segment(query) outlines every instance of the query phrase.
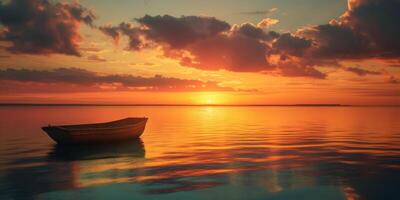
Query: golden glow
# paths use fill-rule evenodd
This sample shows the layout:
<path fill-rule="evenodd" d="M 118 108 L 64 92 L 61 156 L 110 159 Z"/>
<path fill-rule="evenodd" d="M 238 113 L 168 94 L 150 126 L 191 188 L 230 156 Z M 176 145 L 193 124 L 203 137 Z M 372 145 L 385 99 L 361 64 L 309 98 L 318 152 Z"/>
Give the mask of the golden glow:
<path fill-rule="evenodd" d="M 324 70 L 330 73 L 326 80 L 319 80 L 307 78 L 291 77 L 281 77 L 258 73 L 237 73 L 226 71 L 205 71 L 181 66 L 176 60 L 164 58 L 158 50 L 148 50 L 135 53 L 124 51 L 122 47 L 117 48 L 108 43 L 100 42 L 108 39 L 100 35 L 93 38 L 99 40 L 96 47 L 104 50 L 95 54 L 108 59 L 106 62 L 96 62 L 68 56 L 52 55 L 50 59 L 46 57 L 23 55 L 12 55 L 6 59 L 0 59 L 0 64 L 4 66 L 24 66 L 24 60 L 31 60 L 30 66 L 39 70 L 48 70 L 61 67 L 78 66 L 80 68 L 104 74 L 128 74 L 147 77 L 151 77 L 157 74 L 169 77 L 207 81 L 214 81 L 225 87 L 231 88 L 238 91 L 207 91 L 203 92 L 187 91 L 172 92 L 158 91 L 147 91 L 143 92 L 133 91 L 114 91 L 110 88 L 105 88 L 101 91 L 91 92 L 85 92 L 83 86 L 74 86 L 74 96 L 70 93 L 52 92 L 30 93 L 17 93 L 1 94 L 0 100 L 4 102 L 25 103 L 91 103 L 96 104 L 100 103 L 113 104 L 197 104 L 204 105 L 227 104 L 330 104 L 353 104 L 358 105 L 369 104 L 398 104 L 400 100 L 398 84 L 389 84 L 387 75 L 381 75 L 360 77 L 348 72 L 330 68 Z M 375 66 L 385 66 L 384 62 L 377 60 L 369 60 L 361 64 L 369 69 L 375 71 Z M 399 74 L 399 70 L 394 68 L 385 69 L 394 75 Z M 345 62 L 344 65 L 349 66 L 358 65 L 353 62 Z M 51 87 L 69 89 L 61 84 Z"/>
<path fill-rule="evenodd" d="M 48 92 L 44 90 L 40 93 L 15 93 L 1 94 L 0 102 L 27 103 L 91 103 L 96 104 L 100 103 L 113 104 L 197 104 L 204 105 L 227 104 L 330 104 L 353 104 L 358 105 L 369 104 L 398 104 L 400 100 L 398 84 L 388 84 L 389 77 L 386 75 L 366 76 L 361 77 L 345 71 L 329 68 L 324 70 L 330 73 L 326 80 L 319 80 L 307 78 L 291 77 L 282 77 L 258 73 L 237 73 L 226 71 L 205 71 L 181 66 L 178 61 L 162 57 L 160 50 L 149 50 L 132 53 L 125 50 L 121 47 L 115 47 L 103 41 L 110 39 L 100 34 L 91 39 L 96 40 L 94 47 L 104 50 L 94 53 L 86 53 L 85 57 L 94 54 L 107 58 L 107 62 L 97 62 L 69 56 L 53 55 L 49 57 L 26 55 L 11 55 L 6 59 L 0 59 L 0 65 L 7 66 L 25 66 L 25 60 L 30 60 L 30 67 L 40 70 L 50 70 L 56 68 L 74 66 L 103 74 L 129 74 L 137 76 L 151 77 L 158 74 L 168 77 L 216 82 L 225 87 L 231 88 L 237 91 L 207 91 L 203 92 L 187 91 L 172 92 L 158 91 L 147 91 L 143 92 L 133 91 L 114 91 L 110 88 L 105 88 L 101 91 L 91 92 L 85 92 L 83 86 L 74 86 L 74 96 L 69 93 L 61 93 L 57 88 L 69 89 L 62 84 L 52 86 L 59 92 Z M 369 60 L 362 63 L 368 70 L 377 71 L 374 67 L 379 66 L 385 67 L 386 64 L 378 60 Z M 384 69 L 398 77 L 399 70 L 395 68 Z M 350 66 L 357 65 L 357 63 L 348 61 L 342 65 Z M 85 47 L 91 47 L 89 43 Z"/>
<path fill-rule="evenodd" d="M 398 156 L 399 152 L 392 150 L 398 147 L 394 140 L 398 126 L 395 119 L 400 112 L 399 108 L 339 107 L 316 107 L 311 109 L 307 107 L 251 107 L 201 106 L 152 107 L 146 106 L 104 106 L 102 107 L 59 107 L 38 109 L 34 107 L 21 108 L 14 110 L 2 109 L 0 114 L 11 117 L 0 119 L 0 123 L 14 128 L 19 123 L 18 119 L 23 115 L 26 127 L 34 127 L 46 123 L 50 119 L 58 124 L 85 123 L 108 121 L 128 116 L 146 116 L 150 119 L 142 139 L 144 144 L 131 148 L 118 148 L 119 154 L 108 154 L 114 151 L 96 151 L 89 154 L 83 153 L 84 158 L 100 158 L 98 159 L 78 159 L 71 165 L 60 165 L 56 162 L 40 162 L 47 168 L 60 173 L 61 177 L 68 176 L 72 178 L 65 187 L 79 188 L 112 183 L 140 183 L 144 181 L 156 182 L 178 177 L 206 177 L 217 174 L 229 176 L 230 183 L 240 182 L 240 172 L 257 171 L 269 172 L 261 182 L 269 192 L 279 192 L 291 188 L 317 184 L 317 180 L 311 177 L 305 180 L 302 173 L 291 173 L 288 181 L 302 179 L 301 184 L 285 185 L 281 180 L 288 180 L 278 174 L 281 169 L 301 169 L 310 165 L 308 164 L 334 160 L 341 165 L 361 166 L 369 164 L 360 159 L 353 160 L 351 155 L 382 156 L 380 157 Z M 312 156 L 317 150 L 324 151 L 327 149 L 346 156 L 342 159 L 325 153 L 318 156 Z M 203 95 L 204 99 L 215 98 L 224 101 L 225 95 L 202 93 L 196 93 L 190 95 Z M 349 200 L 356 192 L 346 186 L 343 191 Z M 48 143 L 48 138 L 40 137 L 42 141 L 28 145 L 40 145 Z M 44 153 L 41 151 L 28 152 L 30 156 L 37 157 Z M 34 167 L 18 162 L 16 167 L 23 168 Z M 388 168 L 397 168 L 390 162 L 380 166 Z M 376 144 L 384 144 L 384 148 L 369 148 Z M 38 133 L 32 130 L 22 134 L 31 134 L 28 138 Z M 361 130 L 365 137 L 360 137 L 355 130 Z M 355 150 L 335 147 L 347 147 L 350 143 Z M 5 134 L 5 137 L 12 137 L 14 133 Z M 4 123 L 9 119 L 16 124 Z M 310 139 L 323 142 L 310 143 Z M 320 174 L 319 168 L 315 168 L 315 173 Z M 242 165 L 237 163 L 248 163 L 251 165 Z M 13 158 L 21 156 L 10 154 Z M 54 149 L 49 155 L 55 155 Z M 293 152 L 293 154 L 287 154 L 283 152 Z M 50 173 L 53 177 L 57 173 Z"/>
<path fill-rule="evenodd" d="M 197 94 L 194 94 L 194 104 L 209 105 L 226 104 L 227 102 L 227 95 L 222 92 L 201 92 Z"/>

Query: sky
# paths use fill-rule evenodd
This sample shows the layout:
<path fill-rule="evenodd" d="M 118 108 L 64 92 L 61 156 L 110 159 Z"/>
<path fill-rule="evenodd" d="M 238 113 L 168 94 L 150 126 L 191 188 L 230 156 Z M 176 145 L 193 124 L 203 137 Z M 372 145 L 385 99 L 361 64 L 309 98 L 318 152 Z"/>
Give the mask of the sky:
<path fill-rule="evenodd" d="M 247 1 L 231 0 L 198 1 L 194 0 L 120 0 L 116 1 L 96 0 L 66 1 L 44 0 L 0 0 L 0 103 L 79 103 L 112 104 L 338 104 L 365 105 L 400 105 L 400 99 L 400 12 L 400 0 L 251 0 Z"/>

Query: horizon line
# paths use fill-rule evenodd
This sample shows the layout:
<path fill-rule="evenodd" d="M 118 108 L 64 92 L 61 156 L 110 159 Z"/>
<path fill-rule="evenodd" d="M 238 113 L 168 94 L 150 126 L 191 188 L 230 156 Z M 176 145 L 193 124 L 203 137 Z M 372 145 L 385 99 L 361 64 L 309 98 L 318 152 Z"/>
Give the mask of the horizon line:
<path fill-rule="evenodd" d="M 166 106 L 164 107 L 173 106 L 197 106 L 201 107 L 203 106 L 208 107 L 206 106 L 225 107 L 400 107 L 400 105 L 391 104 L 387 105 L 383 104 L 367 104 L 363 105 L 345 104 L 116 104 L 98 103 L 100 104 L 94 103 L 0 103 L 0 106 Z"/>

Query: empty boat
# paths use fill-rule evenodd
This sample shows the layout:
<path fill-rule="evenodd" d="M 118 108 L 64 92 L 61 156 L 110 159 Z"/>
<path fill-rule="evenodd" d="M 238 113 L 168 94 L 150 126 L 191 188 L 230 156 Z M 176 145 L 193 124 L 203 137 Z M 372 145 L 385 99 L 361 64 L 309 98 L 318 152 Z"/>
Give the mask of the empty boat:
<path fill-rule="evenodd" d="M 146 123 L 149 118 L 127 118 L 123 119 L 104 123 L 84 124 L 72 125 L 47 126 L 42 128 L 54 141 L 60 144 L 71 144 L 94 143 L 106 143 L 113 142 L 130 140 L 139 138 L 142 134 L 145 128 Z"/>

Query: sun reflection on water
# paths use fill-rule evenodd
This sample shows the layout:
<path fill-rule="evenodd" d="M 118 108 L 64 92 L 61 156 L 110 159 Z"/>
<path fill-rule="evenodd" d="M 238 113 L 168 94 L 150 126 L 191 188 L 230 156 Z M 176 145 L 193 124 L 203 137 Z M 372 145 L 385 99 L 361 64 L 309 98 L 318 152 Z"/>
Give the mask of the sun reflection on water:
<path fill-rule="evenodd" d="M 46 116 L 40 115 L 44 108 L 40 109 L 35 108 L 20 110 L 14 108 L 13 113 L 25 113 L 26 127 L 17 127 L 12 124 L 13 118 L 1 119 L 2 124 L 13 128 L 13 135 L 5 135 L 0 156 L 2 175 L 0 176 L 2 193 L 12 197 L 20 195 L 33 196 L 46 193 L 70 191 L 79 191 L 92 188 L 133 184 L 140 186 L 137 195 L 173 194 L 183 192 L 209 191 L 204 195 L 224 194 L 234 198 L 239 194 L 257 197 L 273 195 L 287 196 L 292 192 L 303 192 L 309 200 L 313 193 L 328 197 L 339 197 L 345 199 L 376 199 L 389 192 L 398 196 L 395 184 L 400 183 L 400 132 L 400 124 L 394 119 L 399 117 L 400 109 L 392 110 L 369 108 L 306 108 L 268 107 L 224 107 L 206 106 L 204 107 L 105 107 L 77 109 L 73 108 L 46 108 Z M 79 147 L 66 148 L 53 145 L 37 127 L 50 122 L 56 124 L 77 121 L 103 121 L 135 115 L 147 115 L 150 119 L 142 140 L 124 145 L 110 145 L 98 147 Z M 370 190 L 377 184 L 383 184 L 387 182 L 393 183 L 377 190 Z M 59 113 L 67 113 L 80 119 L 67 119 Z M 24 134 L 32 134 L 36 141 L 23 139 Z M 229 194 L 226 188 L 232 188 L 236 193 Z M 259 193 L 248 192 L 249 187 Z M 35 180 L 35 184 L 31 184 L 28 180 Z M 22 139 L 12 139 L 15 135 Z"/>

